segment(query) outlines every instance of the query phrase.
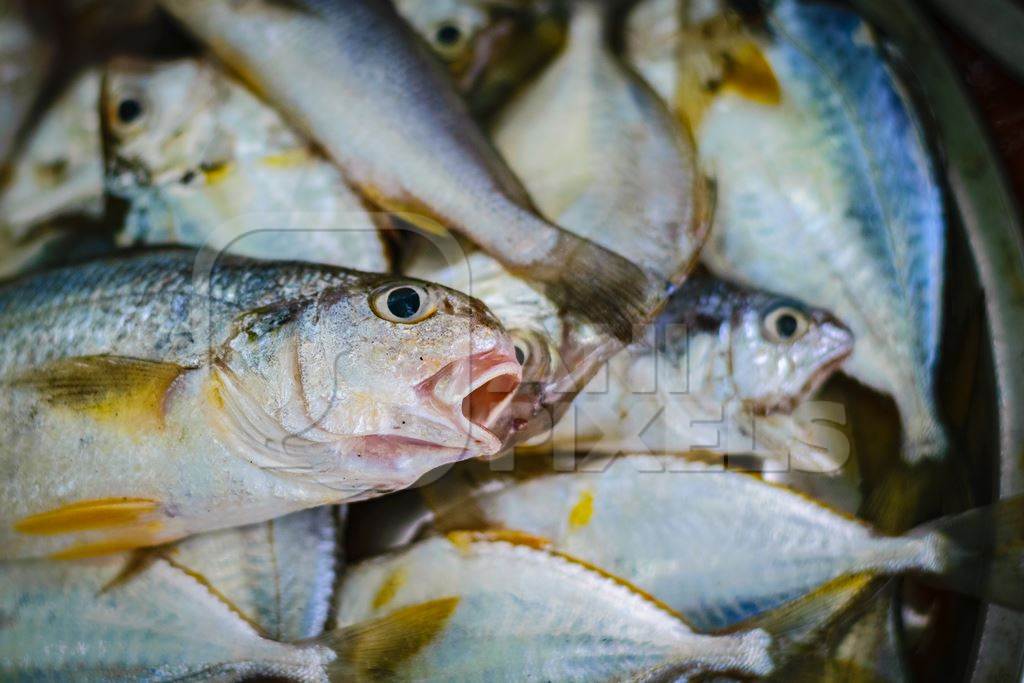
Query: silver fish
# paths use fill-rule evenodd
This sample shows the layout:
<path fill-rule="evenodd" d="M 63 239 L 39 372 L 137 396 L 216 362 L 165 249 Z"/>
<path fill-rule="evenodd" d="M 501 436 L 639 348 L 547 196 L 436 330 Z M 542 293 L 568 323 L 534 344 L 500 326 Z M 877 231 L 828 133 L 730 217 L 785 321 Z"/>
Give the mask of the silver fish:
<path fill-rule="evenodd" d="M 778 295 L 743 288 L 704 274 L 691 276 L 674 294 L 645 339 L 615 356 L 579 395 L 567 415 L 550 434 L 550 444 L 556 451 L 613 454 L 621 452 L 681 453 L 697 450 L 726 454 L 752 454 L 788 469 L 834 472 L 849 451 L 832 452 L 819 438 L 805 412 L 793 413 L 850 355 L 855 343 L 849 329 L 827 312 Z"/>
<path fill-rule="evenodd" d="M 881 576 L 915 573 L 947 586 L 1018 609 L 1024 609 L 1020 540 L 1024 534 L 1024 497 L 934 521 L 902 536 L 885 536 L 866 524 L 783 487 L 690 458 L 636 455 L 584 461 L 575 473 L 540 476 L 517 483 L 507 475 L 481 476 L 482 485 L 450 488 L 426 496 L 434 504 L 436 524 L 442 529 L 464 525 L 468 509 L 478 518 L 475 524 L 522 531 L 548 540 L 552 548 L 584 559 L 636 584 L 685 616 L 699 629 L 723 628 L 763 613 L 812 592 L 831 581 L 856 575 Z"/>
<path fill-rule="evenodd" d="M 289 258 L 372 271 L 391 270 L 377 226 L 362 199 L 347 185 L 340 172 L 283 121 L 279 114 L 209 60 L 191 59 L 155 62 L 121 59 L 108 64 L 104 73 L 104 114 L 109 135 L 109 189 L 132 202 L 120 239 L 121 244 L 157 244 L 176 243 L 220 249 L 257 258 Z"/>
<path fill-rule="evenodd" d="M 447 74 L 387 2 L 380 0 L 301 0 L 296 2 L 167 0 L 161 4 L 322 146 L 363 194 L 384 209 L 403 212 L 403 218 L 436 230 L 435 220 L 466 236 L 509 269 L 543 291 L 558 307 L 603 327 L 624 342 L 664 301 L 664 282 L 625 259 L 541 219 L 521 185 L 467 113 Z"/>
<path fill-rule="evenodd" d="M 403 552 L 358 564 L 346 573 L 339 599 L 338 624 L 351 624 L 399 613 L 408 605 L 449 598 L 455 604 L 444 628 L 428 643 L 394 657 L 382 674 L 389 680 L 449 680 L 482 681 L 505 680 L 676 680 L 700 673 L 726 672 L 755 677 L 770 672 L 772 664 L 766 649 L 771 639 L 763 629 L 727 636 L 699 635 L 668 609 L 623 582 L 570 558 L 533 547 L 529 538 L 512 534 L 482 535 L 464 532 L 417 543 Z"/>
<path fill-rule="evenodd" d="M 544 214 L 567 229 L 624 256 L 667 281 L 679 283 L 694 264 L 710 223 L 708 189 L 698 168 L 692 140 L 652 90 L 613 55 L 606 42 L 606 11 L 601 2 L 574 2 L 567 44 L 562 53 L 500 113 L 493 129 L 496 144 Z"/>
<path fill-rule="evenodd" d="M 129 681 L 214 680 L 235 681 L 254 676 L 278 676 L 301 681 L 326 681 L 325 664 L 335 658 L 328 648 L 312 643 L 296 647 L 266 639 L 195 578 L 159 558 L 130 580 L 113 586 L 126 561 L 121 554 L 87 561 L 57 562 L 42 560 L 0 563 L 0 618 L 4 628 L 0 644 L 0 676 L 7 680 Z"/>
<path fill-rule="evenodd" d="M 108 259 L 28 277 L 0 288 L 0 383 L 0 433 L 0 557 L 83 556 L 166 542 L 201 531 L 253 523 L 305 508 L 368 497 L 407 486 L 430 469 L 459 459 L 497 453 L 508 428 L 506 410 L 522 374 L 509 337 L 480 303 L 462 294 L 423 282 L 301 263 L 257 261 L 184 249 L 167 249 Z M 68 453 L 75 453 L 75 466 L 68 470 Z"/>
<path fill-rule="evenodd" d="M 31 233 L 45 221 L 61 215 L 76 214 L 98 219 L 103 210 L 103 157 L 99 110 L 101 74 L 98 69 L 90 68 L 73 79 L 30 131 L 27 138 L 11 161 L 10 177 L 0 192 L 0 226 L 3 232 L 3 240 L 11 244 L 11 254 L 7 255 L 0 269 L 9 275 L 14 272 Z"/>
<path fill-rule="evenodd" d="M 945 222 L 937 173 L 913 106 L 883 56 L 872 28 L 851 11 L 823 3 L 782 0 L 768 13 L 765 34 L 753 32 L 725 14 L 712 14 L 678 26 L 674 44 L 679 51 L 674 80 L 665 78 L 659 57 L 642 46 L 657 42 L 634 29 L 634 64 L 669 90 L 663 93 L 694 129 L 702 161 L 719 180 L 716 224 L 703 255 L 711 270 L 751 285 L 800 297 L 834 312 L 853 329 L 859 344 L 844 369 L 863 383 L 894 396 L 901 415 L 906 459 L 943 455 L 947 441 L 936 409 L 934 379 L 941 323 Z"/>
<path fill-rule="evenodd" d="M 323 633 L 335 585 L 336 567 L 340 561 L 338 514 L 344 517 L 344 506 L 338 513 L 335 508 L 324 506 L 291 514 L 258 524 L 196 535 L 179 542 L 163 553 L 166 561 L 198 579 L 264 636 L 277 641 L 292 642 L 315 637 Z"/>

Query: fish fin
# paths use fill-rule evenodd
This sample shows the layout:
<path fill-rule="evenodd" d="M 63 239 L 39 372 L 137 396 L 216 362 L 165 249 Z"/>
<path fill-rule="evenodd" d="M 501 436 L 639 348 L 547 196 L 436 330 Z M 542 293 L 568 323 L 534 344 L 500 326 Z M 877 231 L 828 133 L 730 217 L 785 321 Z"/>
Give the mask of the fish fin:
<path fill-rule="evenodd" d="M 931 574 L 941 585 L 1019 611 L 1024 610 L 1024 495 L 1020 495 L 955 515 L 944 517 L 921 526 L 911 532 L 910 536 L 921 537 L 935 536 L 940 539 L 941 556 L 938 570 Z"/>
<path fill-rule="evenodd" d="M 825 584 L 812 592 L 765 613 L 754 616 L 730 627 L 722 632 L 738 632 L 761 628 L 773 637 L 772 653 L 778 662 L 785 654 L 819 639 L 821 633 L 834 626 L 845 617 L 854 615 L 856 607 L 866 604 L 885 582 L 871 574 L 861 573 L 841 577 Z"/>
<path fill-rule="evenodd" d="M 640 673 L 630 680 L 646 683 L 671 683 L 682 680 L 692 680 L 691 676 L 698 675 L 697 680 L 708 680 L 703 676 L 708 676 L 712 680 L 722 680 L 712 674 L 727 674 L 726 680 L 733 680 L 731 673 L 745 680 L 752 678 L 760 680 L 776 669 L 770 653 L 771 635 L 760 629 L 740 633 L 727 634 L 701 640 L 699 645 L 688 644 L 675 653 L 669 654 L 666 660 Z"/>
<path fill-rule="evenodd" d="M 27 372 L 14 379 L 10 385 L 35 390 L 50 404 L 85 412 L 98 419 L 108 419 L 137 424 L 141 421 L 162 423 L 165 409 L 165 397 L 178 376 L 191 369 L 176 364 L 110 355 L 95 355 L 62 359 Z"/>
<path fill-rule="evenodd" d="M 657 282 L 631 261 L 592 242 L 567 233 L 567 249 L 556 249 L 556 253 L 565 255 L 556 267 L 552 264 L 552 277 L 542 279 L 543 292 L 554 302 L 561 312 L 571 314 L 597 325 L 622 343 L 628 343 L 640 336 L 645 326 L 657 313 L 667 300 L 669 289 L 668 282 Z M 525 273 L 525 277 L 529 280 L 531 274 Z"/>
<path fill-rule="evenodd" d="M 158 521 L 148 523 L 144 523 L 122 529 L 105 540 L 77 544 L 51 554 L 49 559 L 62 560 L 76 560 L 123 552 L 147 546 L 156 545 L 163 540 L 159 535 L 164 526 Z"/>
<path fill-rule="evenodd" d="M 84 531 L 135 526 L 143 522 L 159 509 L 160 503 L 154 500 L 141 498 L 106 498 L 81 501 L 22 518 L 13 525 L 14 530 L 20 533 L 30 535 L 57 535 Z"/>
<path fill-rule="evenodd" d="M 327 667 L 330 680 L 390 680 L 400 665 L 412 658 L 442 632 L 459 603 L 460 597 L 447 597 L 401 608 L 385 616 L 335 630 L 319 638 L 315 641 L 335 651 L 339 657 Z"/>
<path fill-rule="evenodd" d="M 121 570 L 99 589 L 98 595 L 103 595 L 114 589 L 127 584 L 133 579 L 146 571 L 154 562 L 162 557 L 167 549 L 167 545 L 138 548 L 133 550 L 129 553 Z"/>

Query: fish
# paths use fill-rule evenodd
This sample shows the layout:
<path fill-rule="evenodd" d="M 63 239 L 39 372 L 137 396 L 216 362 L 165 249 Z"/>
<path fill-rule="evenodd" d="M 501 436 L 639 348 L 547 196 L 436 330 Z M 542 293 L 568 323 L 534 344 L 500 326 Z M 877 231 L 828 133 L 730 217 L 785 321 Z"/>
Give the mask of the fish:
<path fill-rule="evenodd" d="M 535 547 L 529 536 L 456 532 L 444 537 L 424 540 L 399 553 L 359 563 L 348 569 L 340 590 L 337 620 L 342 627 L 399 614 L 408 605 L 448 598 L 456 603 L 444 628 L 431 641 L 395 654 L 378 676 L 391 680 L 675 680 L 703 673 L 729 673 L 747 677 L 763 676 L 771 670 L 770 637 L 763 629 L 723 636 L 698 634 L 668 608 L 623 581 L 575 559 Z"/>
<path fill-rule="evenodd" d="M 427 471 L 458 459 L 496 454 L 509 427 L 506 409 L 522 376 L 510 337 L 484 306 L 464 294 L 418 280 L 287 261 L 262 261 L 183 248 L 135 252 L 25 277 L 0 287 L 0 385 L 3 444 L 0 456 L 0 558 L 87 556 L 166 543 L 198 532 L 254 523 L 306 508 L 358 500 L 408 486 Z"/>
<path fill-rule="evenodd" d="M 776 294 L 745 288 L 700 272 L 684 281 L 643 339 L 613 357 L 579 395 L 565 418 L 554 428 L 547 442 L 557 453 L 682 453 L 699 450 L 727 455 L 752 454 L 787 470 L 834 472 L 842 465 L 848 449 L 834 452 L 813 433 L 810 417 L 813 407 L 795 412 L 838 368 L 854 349 L 854 336 L 844 324 L 828 312 Z"/>
<path fill-rule="evenodd" d="M 491 28 L 492 22 L 487 3 L 474 0 L 442 0 L 426 3 L 415 0 L 396 0 L 394 6 L 402 18 L 424 39 L 431 49 L 456 75 L 471 68 L 478 41 L 483 39 L 487 30 Z"/>
<path fill-rule="evenodd" d="M 373 214 L 342 177 L 341 172 L 289 126 L 276 111 L 206 57 L 158 61 L 131 59 L 112 60 L 105 68 L 103 111 L 109 135 L 107 185 L 112 193 L 132 202 L 118 241 L 123 246 L 172 243 L 221 249 L 255 258 L 303 260 L 373 272 L 389 272 L 390 262 Z"/>
<path fill-rule="evenodd" d="M 1021 539 L 1024 534 L 1024 496 L 928 522 L 903 535 L 887 536 L 868 524 L 782 486 L 768 483 L 751 474 L 733 471 L 686 456 L 633 455 L 589 459 L 567 472 L 549 472 L 523 478 L 477 466 L 471 468 L 476 478 L 435 483 L 439 490 L 421 492 L 433 509 L 435 534 L 472 523 L 473 528 L 511 530 L 546 539 L 551 549 L 570 554 L 627 580 L 679 612 L 700 631 L 728 628 L 812 593 L 829 582 L 858 575 L 881 577 L 908 574 L 1018 610 L 1024 609 L 1024 589 Z"/>
<path fill-rule="evenodd" d="M 56 230 L 47 231 L 43 224 L 61 216 L 76 215 L 96 220 L 102 216 L 104 205 L 103 153 L 100 126 L 99 103 L 101 75 L 98 69 L 88 68 L 70 81 L 28 135 L 11 160 L 9 178 L 0 191 L 0 229 L 5 246 L 0 272 L 8 276 L 16 274 L 19 268 Z"/>
<path fill-rule="evenodd" d="M 573 3 L 567 43 L 560 55 L 500 111 L 493 129 L 494 143 L 519 177 L 543 214 L 569 230 L 623 256 L 664 280 L 678 285 L 694 265 L 710 225 L 711 192 L 700 170 L 692 139 L 650 87 L 611 52 L 606 40 L 606 9 L 603 3 L 586 0 Z"/>
<path fill-rule="evenodd" d="M 390 3 L 379 0 L 226 1 L 164 0 L 160 4 L 303 131 L 320 144 L 358 190 L 374 204 L 430 231 L 442 226 L 464 236 L 542 292 L 562 309 L 626 342 L 664 304 L 666 284 L 627 259 L 564 230 L 541 217 L 519 181 L 471 117 L 443 67 L 402 20 Z"/>
<path fill-rule="evenodd" d="M 851 327 L 859 343 L 842 370 L 859 381 L 894 398 L 902 420 L 903 457 L 910 462 L 943 455 L 949 444 L 935 398 L 935 373 L 940 344 L 946 223 L 938 171 L 920 119 L 903 83 L 886 60 L 880 39 L 863 19 L 846 8 L 800 0 L 774 2 L 759 31 L 722 12 L 676 20 L 677 30 L 661 29 L 681 54 L 674 64 L 663 61 L 670 48 L 644 48 L 659 41 L 642 33 L 649 20 L 633 24 L 630 58 L 693 128 L 702 163 L 717 180 L 717 214 L 702 258 L 713 272 L 743 283 L 797 297 L 834 312 Z"/>
<path fill-rule="evenodd" d="M 59 562 L 40 560 L 0 563 L 0 622 L 4 626 L 0 646 L 0 676 L 7 680 L 164 681 L 187 679 L 239 681 L 252 676 L 284 677 L 289 680 L 326 681 L 325 665 L 335 657 L 329 649 L 315 643 L 296 645 L 277 642 L 264 637 L 198 580 L 162 559 L 157 559 L 142 572 L 110 590 L 105 589 L 123 568 L 124 555 L 112 555 L 87 561 Z"/>
<path fill-rule="evenodd" d="M 181 569 L 198 580 L 267 639 L 284 642 L 295 642 L 323 635 L 339 570 L 343 560 L 338 538 L 346 507 L 323 506 L 298 512 L 257 524 L 194 535 L 161 550 L 161 556 L 170 564 Z"/>
<path fill-rule="evenodd" d="M 30 23 L 26 10 L 28 6 L 17 0 L 1 0 L 0 5 L 0 168 L 4 164 L 15 145 L 17 137 L 32 107 L 42 91 L 54 60 L 54 50 L 51 42 L 47 40 L 45 35 Z"/>

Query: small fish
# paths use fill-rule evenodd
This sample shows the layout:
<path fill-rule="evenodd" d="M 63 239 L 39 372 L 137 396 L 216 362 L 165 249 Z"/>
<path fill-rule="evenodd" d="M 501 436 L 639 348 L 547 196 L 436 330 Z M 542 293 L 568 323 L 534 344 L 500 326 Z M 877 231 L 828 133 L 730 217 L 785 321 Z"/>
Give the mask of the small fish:
<path fill-rule="evenodd" d="M 681 453 L 696 450 L 728 454 L 751 453 L 798 470 L 832 471 L 842 464 L 815 446 L 809 423 L 791 413 L 831 375 L 854 349 L 853 335 L 843 324 L 827 312 L 778 295 L 740 287 L 705 274 L 692 275 L 673 295 L 645 339 L 615 356 L 578 396 L 570 411 L 550 435 L 555 451 L 612 454 L 623 452 Z"/>
<path fill-rule="evenodd" d="M 103 156 L 100 127 L 99 102 L 101 75 L 98 69 L 90 68 L 72 79 L 34 127 L 11 161 L 10 178 L 0 191 L 0 225 L 4 233 L 4 239 L 21 246 L 41 223 L 61 215 L 76 214 L 98 219 L 103 210 Z M 4 263 L 2 270 L 9 272 L 13 270 Z"/>
<path fill-rule="evenodd" d="M 605 10 L 602 3 L 586 0 L 574 3 L 567 45 L 561 54 L 501 112 L 493 129 L 496 146 L 525 184 L 543 214 L 569 230 L 627 258 L 666 281 L 681 282 L 695 262 L 710 223 L 710 200 L 704 176 L 699 172 L 693 142 L 652 89 L 614 56 L 606 43 Z"/>
<path fill-rule="evenodd" d="M 622 257 L 562 229 L 540 217 L 520 183 L 469 115 L 446 72 L 389 4 L 382 0 L 301 0 L 284 3 L 265 0 L 228 1 L 164 0 L 161 4 L 328 152 L 352 183 L 373 203 L 429 230 L 436 230 L 437 222 L 468 238 L 514 273 L 544 292 L 559 308 L 595 324 L 626 342 L 664 304 L 664 282 Z"/>
<path fill-rule="evenodd" d="M 460 459 L 497 453 L 509 428 L 506 409 L 522 375 L 511 341 L 492 314 L 470 297 L 430 283 L 296 262 L 267 262 L 185 249 L 164 249 L 117 257 L 35 275 L 0 287 L 0 379 L 1 469 L 7 473 L 0 481 L 0 557 L 77 557 L 163 543 L 202 531 L 257 522 L 305 508 L 365 498 L 408 486 L 428 470 Z"/>
<path fill-rule="evenodd" d="M 902 418 L 904 457 L 911 462 L 944 454 L 947 441 L 935 404 L 935 373 L 941 328 L 945 219 L 936 168 L 913 106 L 885 58 L 872 28 L 850 10 L 827 3 L 784 0 L 773 4 L 762 31 L 751 30 L 734 17 L 720 13 L 676 21 L 673 45 L 682 52 L 674 66 L 675 79 L 665 77 L 665 53 L 643 48 L 657 41 L 633 24 L 634 63 L 655 82 L 693 128 L 702 161 L 718 180 L 716 224 L 702 256 L 712 271 L 744 283 L 801 298 L 830 310 L 850 325 L 859 343 L 843 369 L 865 384 L 894 397 Z"/>
<path fill-rule="evenodd" d="M 159 62 L 120 59 L 106 66 L 104 84 L 104 112 L 106 129 L 110 132 L 108 184 L 112 192 L 132 202 L 120 240 L 122 244 L 183 244 L 216 248 L 256 258 L 288 258 L 371 271 L 389 271 L 390 265 L 376 224 L 362 199 L 347 185 L 340 172 L 284 122 L 278 113 L 207 59 L 187 59 Z"/>
<path fill-rule="evenodd" d="M 700 630 L 725 628 L 811 593 L 831 581 L 856 575 L 879 576 L 911 574 L 1019 610 L 1024 610 L 1024 584 L 1021 540 L 1024 535 L 1024 498 L 1019 497 L 928 523 L 902 536 L 885 536 L 864 522 L 831 509 L 803 495 L 746 474 L 726 470 L 685 457 L 636 455 L 585 462 L 576 473 L 539 476 L 516 483 L 514 477 L 492 474 L 483 485 L 449 489 L 440 495 L 424 494 L 434 506 L 437 528 L 450 529 L 449 514 L 461 526 L 469 508 L 482 526 L 514 530 L 548 539 L 553 549 L 576 556 L 636 584 L 682 614 Z"/>
<path fill-rule="evenodd" d="M 669 609 L 624 582 L 572 558 L 533 547 L 536 540 L 523 535 L 458 533 L 423 541 L 397 554 L 357 564 L 346 573 L 339 599 L 338 623 L 344 625 L 400 614 L 407 606 L 447 598 L 457 602 L 444 628 L 431 641 L 396 652 L 385 670 L 375 673 L 389 680 L 454 680 L 477 681 L 512 680 L 671 680 L 701 673 L 727 672 L 745 677 L 766 675 L 773 665 L 766 650 L 771 640 L 764 630 L 720 636 L 698 634 Z"/>
<path fill-rule="evenodd" d="M 25 4 L 16 0 L 0 0 L 0 168 L 5 163 L 29 112 L 43 88 L 53 57 L 52 43 L 36 31 L 25 15 Z"/>
<path fill-rule="evenodd" d="M 481 35 L 491 24 L 486 0 L 437 0 L 425 3 L 420 0 L 396 0 L 394 4 L 397 11 L 424 39 L 435 53 L 447 64 L 454 74 L 464 72 L 474 62 L 473 55 Z"/>
<path fill-rule="evenodd" d="M 325 681 L 324 666 L 335 657 L 328 648 L 312 643 L 294 646 L 265 638 L 197 579 L 159 558 L 134 577 L 108 590 L 124 566 L 123 554 L 85 561 L 55 563 L 45 560 L 0 563 L 0 677 L 6 680 L 165 681 L 188 679 L 239 681 L 254 676 L 285 677 L 290 680 Z"/>
<path fill-rule="evenodd" d="M 328 505 L 298 512 L 257 524 L 196 535 L 183 540 L 164 552 L 167 561 L 198 579 L 263 635 L 277 641 L 292 642 L 315 637 L 323 633 L 334 589 L 340 550 L 338 542 L 339 526 L 336 509 Z"/>

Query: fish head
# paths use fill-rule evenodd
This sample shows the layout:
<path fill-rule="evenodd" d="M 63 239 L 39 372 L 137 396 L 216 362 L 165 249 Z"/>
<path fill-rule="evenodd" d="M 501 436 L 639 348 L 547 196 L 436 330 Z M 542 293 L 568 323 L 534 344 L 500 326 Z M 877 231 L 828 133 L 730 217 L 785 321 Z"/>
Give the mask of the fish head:
<path fill-rule="evenodd" d="M 500 450 L 511 424 L 508 408 L 522 375 L 511 338 L 481 302 L 439 285 L 381 275 L 357 274 L 355 285 L 329 288 L 306 300 L 276 305 L 241 315 L 227 345 L 218 352 L 214 368 L 233 439 L 271 467 L 308 476 L 347 492 L 347 500 L 406 487 L 430 469 L 466 458 L 493 455 Z"/>
<path fill-rule="evenodd" d="M 113 193 L 130 198 L 140 187 L 177 183 L 186 186 L 196 181 L 199 167 L 213 168 L 223 164 L 233 135 L 220 124 L 218 115 L 226 96 L 224 80 L 210 64 L 196 59 L 182 59 L 170 61 L 152 61 L 119 57 L 106 66 L 102 94 L 103 123 L 107 133 L 108 183 Z"/>
<path fill-rule="evenodd" d="M 750 292 L 733 316 L 730 338 L 731 375 L 739 397 L 757 413 L 788 412 L 809 396 L 832 375 L 853 351 L 854 338 L 850 329 L 827 311 L 809 306 L 792 299 L 761 292 Z"/>
<path fill-rule="evenodd" d="M 395 7 L 403 17 L 441 59 L 455 69 L 462 68 L 469 61 L 480 31 L 488 26 L 490 19 L 487 11 L 480 2 L 472 0 L 436 0 L 426 3 L 419 0 L 396 0 Z"/>

